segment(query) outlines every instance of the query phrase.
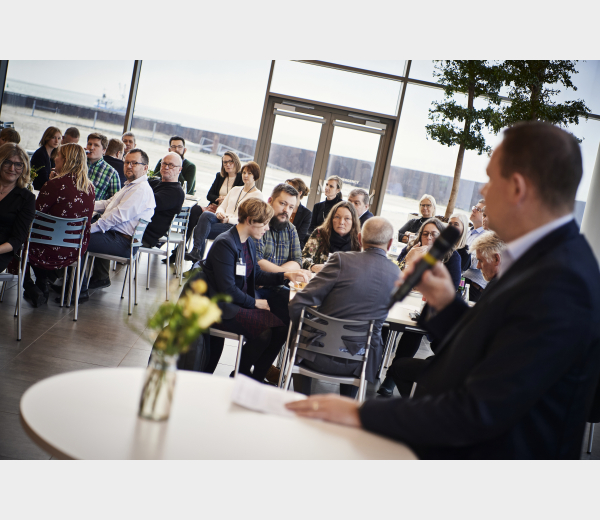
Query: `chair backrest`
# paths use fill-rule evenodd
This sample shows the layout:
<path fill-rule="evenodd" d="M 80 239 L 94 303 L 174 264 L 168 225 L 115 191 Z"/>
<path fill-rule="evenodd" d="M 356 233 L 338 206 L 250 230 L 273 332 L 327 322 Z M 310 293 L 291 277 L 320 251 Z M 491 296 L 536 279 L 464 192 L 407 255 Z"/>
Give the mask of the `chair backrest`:
<path fill-rule="evenodd" d="M 179 214 L 176 215 L 173 220 L 171 226 L 171 232 L 185 234 L 187 230 L 191 209 L 191 207 L 183 207 Z"/>
<path fill-rule="evenodd" d="M 82 243 L 83 238 L 87 221 L 87 217 L 73 218 L 62 218 L 36 211 L 29 233 L 29 242 L 57 246 L 72 248 L 80 248 Z M 78 243 L 64 242 L 67 240 L 78 240 Z M 41 238 L 33 238 L 31 234 L 41 235 Z M 46 229 L 33 228 L 33 225 L 41 226 Z"/>
<path fill-rule="evenodd" d="M 321 313 L 310 307 L 304 307 L 302 312 L 298 329 L 297 348 L 301 350 L 305 350 L 334 357 L 362 361 L 366 359 L 371 342 L 374 321 L 365 321 L 345 320 L 331 317 Z M 339 349 L 347 349 L 344 339 L 365 347 L 365 353 L 353 355 L 349 352 L 344 352 Z M 305 328 L 308 326 L 315 331 L 310 331 Z M 318 346 L 313 343 L 318 343 L 323 346 Z"/>
<path fill-rule="evenodd" d="M 149 223 L 150 222 L 140 219 L 134 231 L 131 244 L 133 249 L 135 243 L 141 246 L 142 237 Z"/>

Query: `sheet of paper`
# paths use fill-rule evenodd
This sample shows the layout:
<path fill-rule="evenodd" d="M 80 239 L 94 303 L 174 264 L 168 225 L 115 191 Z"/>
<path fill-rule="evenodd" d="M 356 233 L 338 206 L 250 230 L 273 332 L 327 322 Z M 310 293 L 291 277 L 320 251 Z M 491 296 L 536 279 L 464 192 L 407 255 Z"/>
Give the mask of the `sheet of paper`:
<path fill-rule="evenodd" d="M 232 397 L 232 401 L 239 405 L 252 410 L 260 412 L 288 416 L 295 416 L 295 414 L 284 407 L 285 403 L 306 399 L 305 395 L 294 392 L 286 391 L 268 385 L 262 384 L 242 374 L 238 374 L 233 381 L 235 382 Z"/>

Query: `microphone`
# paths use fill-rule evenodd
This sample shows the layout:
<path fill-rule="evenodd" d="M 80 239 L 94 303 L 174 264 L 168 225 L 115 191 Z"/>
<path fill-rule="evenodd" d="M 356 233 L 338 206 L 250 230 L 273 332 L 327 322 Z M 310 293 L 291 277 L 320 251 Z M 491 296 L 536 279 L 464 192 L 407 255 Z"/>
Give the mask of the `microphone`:
<path fill-rule="evenodd" d="M 392 294 L 389 306 L 390 309 L 396 302 L 402 301 L 419 282 L 425 271 L 432 268 L 436 262 L 449 252 L 459 239 L 461 234 L 456 227 L 448 225 L 436 240 L 431 248 L 416 265 L 414 270 Z"/>

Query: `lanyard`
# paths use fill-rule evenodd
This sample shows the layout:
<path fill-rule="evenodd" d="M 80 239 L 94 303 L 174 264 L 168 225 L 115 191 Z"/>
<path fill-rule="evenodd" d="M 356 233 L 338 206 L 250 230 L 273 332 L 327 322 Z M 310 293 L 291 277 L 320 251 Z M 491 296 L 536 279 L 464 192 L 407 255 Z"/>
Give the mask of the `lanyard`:
<path fill-rule="evenodd" d="M 253 185 L 253 187 L 247 192 L 244 195 L 240 201 L 240 197 L 243 192 L 243 188 L 238 195 L 238 198 L 235 205 L 234 210 L 234 211 L 238 209 L 237 208 L 239 204 L 255 187 L 255 185 Z"/>

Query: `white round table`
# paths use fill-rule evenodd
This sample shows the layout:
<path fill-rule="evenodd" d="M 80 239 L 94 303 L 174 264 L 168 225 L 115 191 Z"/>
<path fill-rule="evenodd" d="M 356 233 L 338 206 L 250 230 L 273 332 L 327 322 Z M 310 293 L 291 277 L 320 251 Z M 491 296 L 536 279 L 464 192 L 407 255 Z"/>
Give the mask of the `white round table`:
<path fill-rule="evenodd" d="M 25 392 L 20 403 L 22 425 L 32 439 L 44 449 L 56 457 L 64 459 L 120 460 L 125 459 L 276 459 L 416 459 L 415 455 L 404 445 L 362 430 L 319 421 L 257 413 L 231 403 L 234 379 L 178 370 L 171 416 L 167 422 L 155 422 L 138 418 L 137 412 L 145 370 L 138 368 L 103 368 L 66 373 L 40 381 Z"/>

